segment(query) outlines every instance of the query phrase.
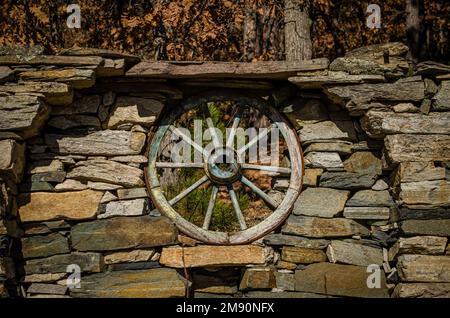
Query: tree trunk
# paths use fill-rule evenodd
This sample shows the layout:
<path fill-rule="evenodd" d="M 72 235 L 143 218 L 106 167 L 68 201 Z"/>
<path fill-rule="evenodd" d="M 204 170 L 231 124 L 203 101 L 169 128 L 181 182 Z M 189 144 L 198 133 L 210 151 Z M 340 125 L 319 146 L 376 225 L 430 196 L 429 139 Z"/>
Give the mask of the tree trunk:
<path fill-rule="evenodd" d="M 286 60 L 291 61 L 296 61 L 300 60 L 311 59 L 312 55 L 312 46 L 310 34 L 309 8 L 309 4 L 305 4 L 303 7 L 299 7 L 298 0 L 285 0 L 285 48 Z"/>
<path fill-rule="evenodd" d="M 417 63 L 420 57 L 421 50 L 420 45 L 421 21 L 419 0 L 406 0 L 406 11 L 407 15 L 406 20 L 407 36 L 407 40 L 410 51 L 409 53 L 410 57 L 414 63 Z"/>

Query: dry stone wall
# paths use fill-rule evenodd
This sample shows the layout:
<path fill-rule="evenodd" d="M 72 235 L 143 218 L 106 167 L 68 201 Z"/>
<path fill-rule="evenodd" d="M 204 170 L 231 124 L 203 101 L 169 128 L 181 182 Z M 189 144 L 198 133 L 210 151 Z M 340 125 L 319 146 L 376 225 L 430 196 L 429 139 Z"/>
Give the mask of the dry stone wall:
<path fill-rule="evenodd" d="M 0 293 L 4 297 L 333 297 L 450 297 L 450 132 L 450 69 L 430 61 L 413 67 L 404 58 L 407 48 L 399 42 L 355 51 L 328 64 L 324 59 L 294 64 L 285 62 L 245 64 L 210 63 L 183 65 L 160 62 L 140 62 L 136 57 L 99 50 L 67 51 L 66 56 L 12 55 L 0 57 Z M 198 92 L 225 87 L 264 97 L 284 113 L 298 132 L 303 147 L 305 163 L 304 188 L 285 223 L 277 230 L 252 244 L 237 246 L 209 246 L 181 234 L 170 220 L 155 210 L 146 190 L 144 176 L 149 131 L 165 107 L 176 107 L 182 99 Z M 379 265 L 379 288 L 368 288 L 368 266 Z M 75 263 L 81 274 L 80 289 L 67 285 L 73 274 L 68 268 Z M 273 188 L 286 187 L 282 179 Z"/>

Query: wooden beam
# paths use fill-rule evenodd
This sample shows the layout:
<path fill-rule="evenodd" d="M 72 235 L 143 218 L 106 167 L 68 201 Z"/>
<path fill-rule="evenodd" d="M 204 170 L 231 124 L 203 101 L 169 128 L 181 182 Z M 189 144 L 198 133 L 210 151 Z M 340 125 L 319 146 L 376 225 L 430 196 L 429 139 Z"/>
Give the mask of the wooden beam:
<path fill-rule="evenodd" d="M 201 62 L 183 62 L 161 61 L 149 61 L 141 62 L 129 70 L 125 75 L 129 77 L 171 78 L 177 79 L 194 78 L 235 78 L 258 79 L 281 79 L 286 80 L 292 76 L 296 76 L 298 72 L 302 72 L 323 70 L 328 68 L 329 62 L 326 58 L 301 61 L 261 61 L 249 63 L 241 62 L 215 62 L 211 61 Z"/>

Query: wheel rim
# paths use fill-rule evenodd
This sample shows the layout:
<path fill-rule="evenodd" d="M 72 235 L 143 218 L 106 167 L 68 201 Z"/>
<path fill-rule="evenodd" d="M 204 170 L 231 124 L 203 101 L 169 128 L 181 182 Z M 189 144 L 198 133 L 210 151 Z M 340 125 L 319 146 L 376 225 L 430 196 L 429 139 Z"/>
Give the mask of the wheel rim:
<path fill-rule="evenodd" d="M 182 232 L 200 241 L 211 244 L 242 244 L 249 243 L 269 233 L 281 224 L 288 216 L 301 190 L 303 171 L 303 158 L 297 134 L 280 114 L 264 100 L 260 98 L 245 96 L 231 92 L 216 91 L 191 98 L 185 101 L 178 109 L 162 119 L 152 137 L 148 153 L 149 161 L 146 174 L 147 185 L 152 200 L 158 210 L 173 221 Z M 246 164 L 241 158 L 252 145 L 256 138 L 251 139 L 241 148 L 235 149 L 233 142 L 237 129 L 240 120 L 234 117 L 230 135 L 225 139 L 226 145 L 217 144 L 217 137 L 212 133 L 211 139 L 214 146 L 210 152 L 206 150 L 172 125 L 181 115 L 208 103 L 220 102 L 225 100 L 232 101 L 242 108 L 255 108 L 271 120 L 271 126 L 267 135 L 276 127 L 287 144 L 287 148 L 290 159 L 290 168 Z M 166 163 L 159 161 L 161 143 L 168 132 L 176 135 L 202 154 L 203 162 L 191 164 L 189 168 L 203 169 L 204 175 L 183 191 L 170 199 L 165 195 L 157 169 L 187 168 L 186 164 Z M 237 196 L 232 185 L 239 182 L 252 191 L 269 206 L 274 210 L 271 214 L 256 225 L 247 228 L 243 213 L 240 209 Z M 276 202 L 245 176 L 242 172 L 248 170 L 270 171 L 279 173 L 290 171 L 289 184 L 282 200 Z M 203 186 L 211 187 L 211 192 L 202 227 L 191 223 L 178 213 L 174 206 L 192 192 Z M 232 233 L 228 232 L 214 231 L 208 229 L 213 216 L 214 207 L 221 187 L 226 188 L 238 222 L 241 230 Z M 217 159 L 224 153 L 233 158 L 224 168 L 218 166 Z M 211 121 L 207 118 L 208 127 L 211 127 Z M 260 133 L 257 138 L 256 143 L 262 138 Z"/>

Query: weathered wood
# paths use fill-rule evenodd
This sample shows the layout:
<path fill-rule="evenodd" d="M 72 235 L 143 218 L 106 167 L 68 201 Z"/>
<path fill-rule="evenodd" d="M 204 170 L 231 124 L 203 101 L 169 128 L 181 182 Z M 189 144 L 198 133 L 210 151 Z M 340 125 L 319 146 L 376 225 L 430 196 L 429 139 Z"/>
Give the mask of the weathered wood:
<path fill-rule="evenodd" d="M 292 76 L 296 76 L 297 72 L 321 70 L 328 68 L 329 61 L 325 58 L 317 59 L 301 61 L 260 61 L 251 63 L 229 62 L 194 62 L 148 61 L 139 63 L 127 72 L 125 76 L 135 76 L 165 78 L 242 78 L 265 79 L 286 79 Z"/>
<path fill-rule="evenodd" d="M 71 47 L 73 48 L 64 49 L 59 52 L 59 55 L 64 56 L 99 56 L 104 58 L 113 59 L 124 59 L 126 64 L 137 64 L 140 60 L 139 56 L 132 55 L 117 51 L 105 49 L 95 48 L 91 48 Z"/>
<path fill-rule="evenodd" d="M 4 55 L 0 57 L 0 65 L 18 65 L 22 64 L 31 65 L 43 65 L 66 66 L 98 66 L 102 65 L 104 61 L 102 57 L 94 57 L 90 56 L 86 57 L 76 56 L 66 56 L 42 55 L 34 56 L 30 58 L 17 55 Z"/>

